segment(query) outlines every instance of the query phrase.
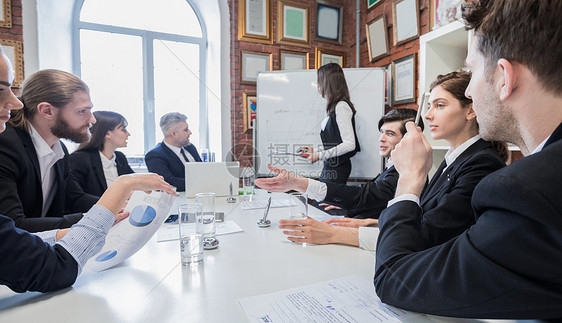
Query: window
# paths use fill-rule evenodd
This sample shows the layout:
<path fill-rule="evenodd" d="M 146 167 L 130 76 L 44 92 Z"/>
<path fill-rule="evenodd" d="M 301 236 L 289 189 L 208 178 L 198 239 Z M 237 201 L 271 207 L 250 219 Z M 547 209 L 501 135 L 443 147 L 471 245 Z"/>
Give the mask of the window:
<path fill-rule="evenodd" d="M 131 135 L 128 141 L 128 147 L 121 150 L 128 156 L 143 155 L 163 138 L 158 124 L 160 117 L 167 112 L 178 111 L 187 115 L 190 128 L 193 133 L 191 140 L 199 149 L 208 148 L 208 128 L 205 84 L 206 72 L 206 34 L 194 10 L 186 0 L 153 1 L 149 0 L 80 0 L 82 4 L 77 23 L 78 54 L 80 65 L 80 76 L 90 87 L 94 110 L 111 110 L 124 115 L 128 122 L 128 129 Z"/>

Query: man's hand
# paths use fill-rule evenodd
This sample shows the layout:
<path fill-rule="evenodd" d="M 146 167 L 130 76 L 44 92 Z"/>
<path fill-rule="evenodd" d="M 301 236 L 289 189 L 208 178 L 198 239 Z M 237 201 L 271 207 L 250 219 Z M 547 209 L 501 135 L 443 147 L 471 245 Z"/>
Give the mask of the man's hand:
<path fill-rule="evenodd" d="M 341 210 L 343 208 L 336 206 L 326 203 L 320 203 L 319 206 L 324 207 L 324 211 L 335 210 L 333 209 L 337 210 Z"/>
<path fill-rule="evenodd" d="M 323 222 L 330 224 L 339 226 L 344 227 L 351 227 L 358 228 L 364 226 L 378 226 L 378 219 L 369 219 L 371 218 L 366 219 L 344 218 L 331 218 L 333 219 L 324 220 Z"/>
<path fill-rule="evenodd" d="M 407 132 L 391 153 L 393 164 L 400 175 L 396 192 L 396 197 L 405 194 L 412 194 L 420 196 L 426 181 L 427 175 L 432 166 L 432 148 L 423 134 L 420 128 L 415 126 L 414 122 L 408 122 L 406 125 Z"/>
<path fill-rule="evenodd" d="M 302 192 L 306 191 L 308 184 L 308 180 L 284 169 L 272 166 L 268 164 L 268 168 L 274 173 L 279 174 L 275 177 L 269 178 L 261 178 L 255 180 L 255 185 L 270 192 L 285 192 L 290 190 L 294 190 Z"/>

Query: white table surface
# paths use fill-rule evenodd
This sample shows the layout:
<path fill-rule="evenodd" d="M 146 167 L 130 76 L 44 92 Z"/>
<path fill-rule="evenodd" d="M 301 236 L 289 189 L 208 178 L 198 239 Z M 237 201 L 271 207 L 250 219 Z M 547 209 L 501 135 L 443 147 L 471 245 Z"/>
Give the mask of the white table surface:
<path fill-rule="evenodd" d="M 247 322 L 245 314 L 236 301 L 240 298 L 259 295 L 342 277 L 353 273 L 371 280 L 374 272 L 374 254 L 358 248 L 338 245 L 311 245 L 303 246 L 286 240 L 278 226 L 279 219 L 288 218 L 288 208 L 271 208 L 269 216 L 273 224 L 268 228 L 259 228 L 256 223 L 263 216 L 263 209 L 253 210 L 241 210 L 239 204 L 228 204 L 225 197 L 217 197 L 217 211 L 225 213 L 225 220 L 235 221 L 245 232 L 219 236 L 220 248 L 205 252 L 204 264 L 195 268 L 185 267 L 180 264 L 179 241 L 156 242 L 156 235 L 137 253 L 119 265 L 102 272 L 83 272 L 72 287 L 56 292 L 43 294 L 32 292 L 20 294 L 14 293 L 5 286 L 0 286 L 0 322 L 58 321 L 63 322 Z M 265 192 L 261 191 L 254 198 L 266 199 Z M 273 198 L 285 198 L 280 194 L 273 194 Z M 175 205 L 186 199 L 177 197 Z M 319 210 L 312 208 L 310 212 L 321 214 Z"/>
<path fill-rule="evenodd" d="M 240 298 L 260 295 L 321 282 L 354 274 L 372 280 L 374 273 L 374 253 L 359 248 L 340 245 L 302 245 L 289 242 L 278 227 L 279 220 L 288 217 L 288 208 L 271 208 L 269 216 L 273 224 L 268 228 L 259 228 L 256 223 L 263 216 L 263 209 L 251 210 L 241 210 L 239 203 L 228 204 L 225 197 L 217 197 L 217 212 L 225 212 L 225 220 L 235 221 L 245 232 L 219 236 L 220 247 L 215 250 L 205 251 L 204 265 L 193 268 L 182 266 L 180 262 L 179 241 L 156 242 L 156 233 L 140 251 L 119 265 L 102 272 L 83 272 L 73 286 L 60 291 L 44 294 L 35 292 L 15 293 L 4 286 L 0 286 L 0 322 L 202 322 L 248 322 L 245 314 L 236 301 Z M 179 196 L 170 211 L 174 214 L 178 204 L 186 202 L 185 197 Z M 432 317 L 432 321 L 458 322 L 458 319 Z M 267 196 L 265 192 L 258 190 L 255 198 L 265 200 Z M 311 207 L 310 214 L 323 215 L 321 211 Z M 418 317 L 415 322 L 429 322 L 427 317 Z M 272 194 L 274 199 L 287 198 L 282 194 Z"/>

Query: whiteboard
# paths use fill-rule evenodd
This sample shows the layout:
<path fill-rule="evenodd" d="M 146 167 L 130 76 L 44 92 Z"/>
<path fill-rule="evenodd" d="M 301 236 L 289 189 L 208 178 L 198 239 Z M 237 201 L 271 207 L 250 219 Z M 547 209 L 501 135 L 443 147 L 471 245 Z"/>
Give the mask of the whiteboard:
<path fill-rule="evenodd" d="M 323 162 L 311 163 L 301 157 L 283 153 L 295 153 L 298 148 L 304 145 L 314 146 L 315 150 L 322 145 L 320 137 L 321 121 L 325 116 L 326 102 L 317 91 L 317 70 L 301 70 L 297 71 L 276 71 L 260 73 L 257 80 L 257 117 L 254 132 L 254 142 L 257 152 L 254 153 L 254 166 L 259 177 L 270 174 L 267 164 L 284 168 L 306 177 L 319 178 Z M 361 150 L 351 159 L 352 167 L 351 178 L 372 179 L 382 171 L 382 159 L 378 153 L 379 139 L 378 122 L 384 112 L 384 70 L 380 68 L 353 68 L 344 70 L 352 102 L 357 111 L 355 118 L 358 138 Z"/>

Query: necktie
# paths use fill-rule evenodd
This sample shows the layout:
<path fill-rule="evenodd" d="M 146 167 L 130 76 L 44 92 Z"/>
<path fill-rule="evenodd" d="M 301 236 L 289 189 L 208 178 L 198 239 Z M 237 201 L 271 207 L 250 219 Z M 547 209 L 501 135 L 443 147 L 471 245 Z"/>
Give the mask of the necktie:
<path fill-rule="evenodd" d="M 189 160 L 185 154 L 183 147 L 182 149 L 180 149 L 181 154 L 183 157 L 185 161 L 185 162 L 189 162 Z"/>

